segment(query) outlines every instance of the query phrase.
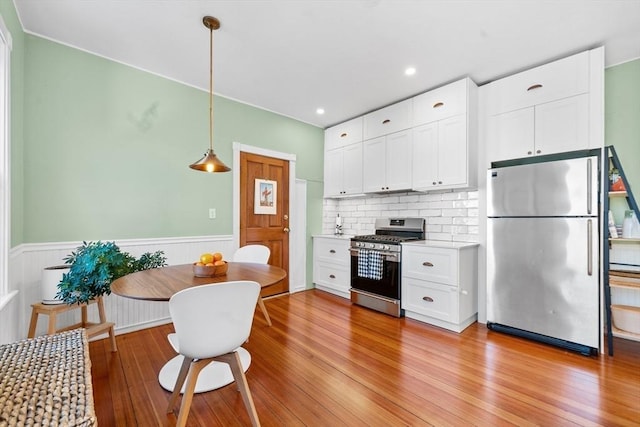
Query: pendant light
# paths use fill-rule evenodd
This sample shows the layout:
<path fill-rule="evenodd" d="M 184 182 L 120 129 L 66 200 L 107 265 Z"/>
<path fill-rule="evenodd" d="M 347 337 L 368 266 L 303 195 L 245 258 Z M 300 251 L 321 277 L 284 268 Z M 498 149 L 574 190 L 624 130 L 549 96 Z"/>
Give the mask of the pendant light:
<path fill-rule="evenodd" d="M 205 16 L 203 19 L 203 23 L 210 31 L 210 69 L 209 92 L 209 140 L 210 144 L 209 148 L 201 159 L 189 166 L 192 169 L 205 172 L 226 172 L 232 170 L 222 162 L 216 155 L 213 150 L 213 31 L 220 28 L 220 23 L 217 18 L 210 16 Z"/>

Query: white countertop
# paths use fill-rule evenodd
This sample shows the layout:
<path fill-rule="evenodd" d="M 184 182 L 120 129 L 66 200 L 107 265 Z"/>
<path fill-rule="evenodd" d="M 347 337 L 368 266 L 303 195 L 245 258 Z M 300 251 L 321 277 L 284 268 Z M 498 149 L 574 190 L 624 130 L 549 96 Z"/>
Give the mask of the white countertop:
<path fill-rule="evenodd" d="M 427 240 L 422 241 L 415 241 L 405 242 L 401 244 L 404 246 L 431 247 L 458 249 L 477 246 L 480 244 L 476 242 L 467 242 L 447 241 Z"/>
<path fill-rule="evenodd" d="M 353 237 L 355 236 L 351 235 L 345 235 L 325 234 L 320 234 L 318 235 L 312 235 L 313 238 L 331 238 L 341 240 L 349 240 Z"/>

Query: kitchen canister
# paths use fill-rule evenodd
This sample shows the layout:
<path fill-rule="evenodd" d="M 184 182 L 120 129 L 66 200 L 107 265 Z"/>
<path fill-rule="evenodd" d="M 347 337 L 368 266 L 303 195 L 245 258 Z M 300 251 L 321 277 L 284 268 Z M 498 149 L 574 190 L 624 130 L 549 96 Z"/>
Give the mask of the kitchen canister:
<path fill-rule="evenodd" d="M 50 305 L 61 304 L 65 302 L 55 297 L 58 292 L 58 286 L 64 274 L 69 272 L 70 266 L 68 265 L 58 265 L 44 268 L 42 273 L 41 282 L 42 303 Z"/>
<path fill-rule="evenodd" d="M 640 224 L 633 210 L 626 210 L 622 228 L 622 238 L 640 238 Z"/>

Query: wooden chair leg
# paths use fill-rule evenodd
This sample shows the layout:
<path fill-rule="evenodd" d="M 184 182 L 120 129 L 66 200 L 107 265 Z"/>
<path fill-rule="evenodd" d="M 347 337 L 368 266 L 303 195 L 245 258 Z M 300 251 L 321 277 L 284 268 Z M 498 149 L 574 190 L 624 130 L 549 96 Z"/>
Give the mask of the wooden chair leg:
<path fill-rule="evenodd" d="M 193 359 L 184 357 L 183 362 L 174 386 L 174 389 L 170 398 L 167 409 L 167 413 L 173 413 L 177 399 L 184 384 L 186 378 L 189 371 L 190 366 Z"/>
<path fill-rule="evenodd" d="M 251 394 L 241 362 L 239 354 L 237 352 L 233 352 L 215 358 L 215 360 L 221 361 L 228 364 L 230 367 L 235 381 L 242 396 L 244 403 L 249 415 L 253 427 L 260 427 L 260 422 L 258 416 Z"/>
<path fill-rule="evenodd" d="M 258 304 L 263 313 L 268 325 L 271 326 L 272 324 L 272 322 L 271 321 L 263 300 L 260 296 L 258 299 Z"/>
<path fill-rule="evenodd" d="M 198 377 L 200 371 L 210 363 L 213 359 L 210 358 L 206 359 L 200 359 L 190 364 L 189 373 L 178 416 L 176 424 L 177 427 L 184 427 L 188 418 L 190 407 Z M 173 393 L 177 390 L 179 394 L 179 388 L 176 388 Z"/>

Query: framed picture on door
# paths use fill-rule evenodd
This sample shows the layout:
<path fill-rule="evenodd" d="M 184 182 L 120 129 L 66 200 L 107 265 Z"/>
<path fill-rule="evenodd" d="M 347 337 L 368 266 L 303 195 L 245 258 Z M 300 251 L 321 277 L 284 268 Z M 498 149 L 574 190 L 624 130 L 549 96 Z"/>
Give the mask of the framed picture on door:
<path fill-rule="evenodd" d="M 254 214 L 276 215 L 277 195 L 277 182 L 263 179 L 255 179 Z"/>

